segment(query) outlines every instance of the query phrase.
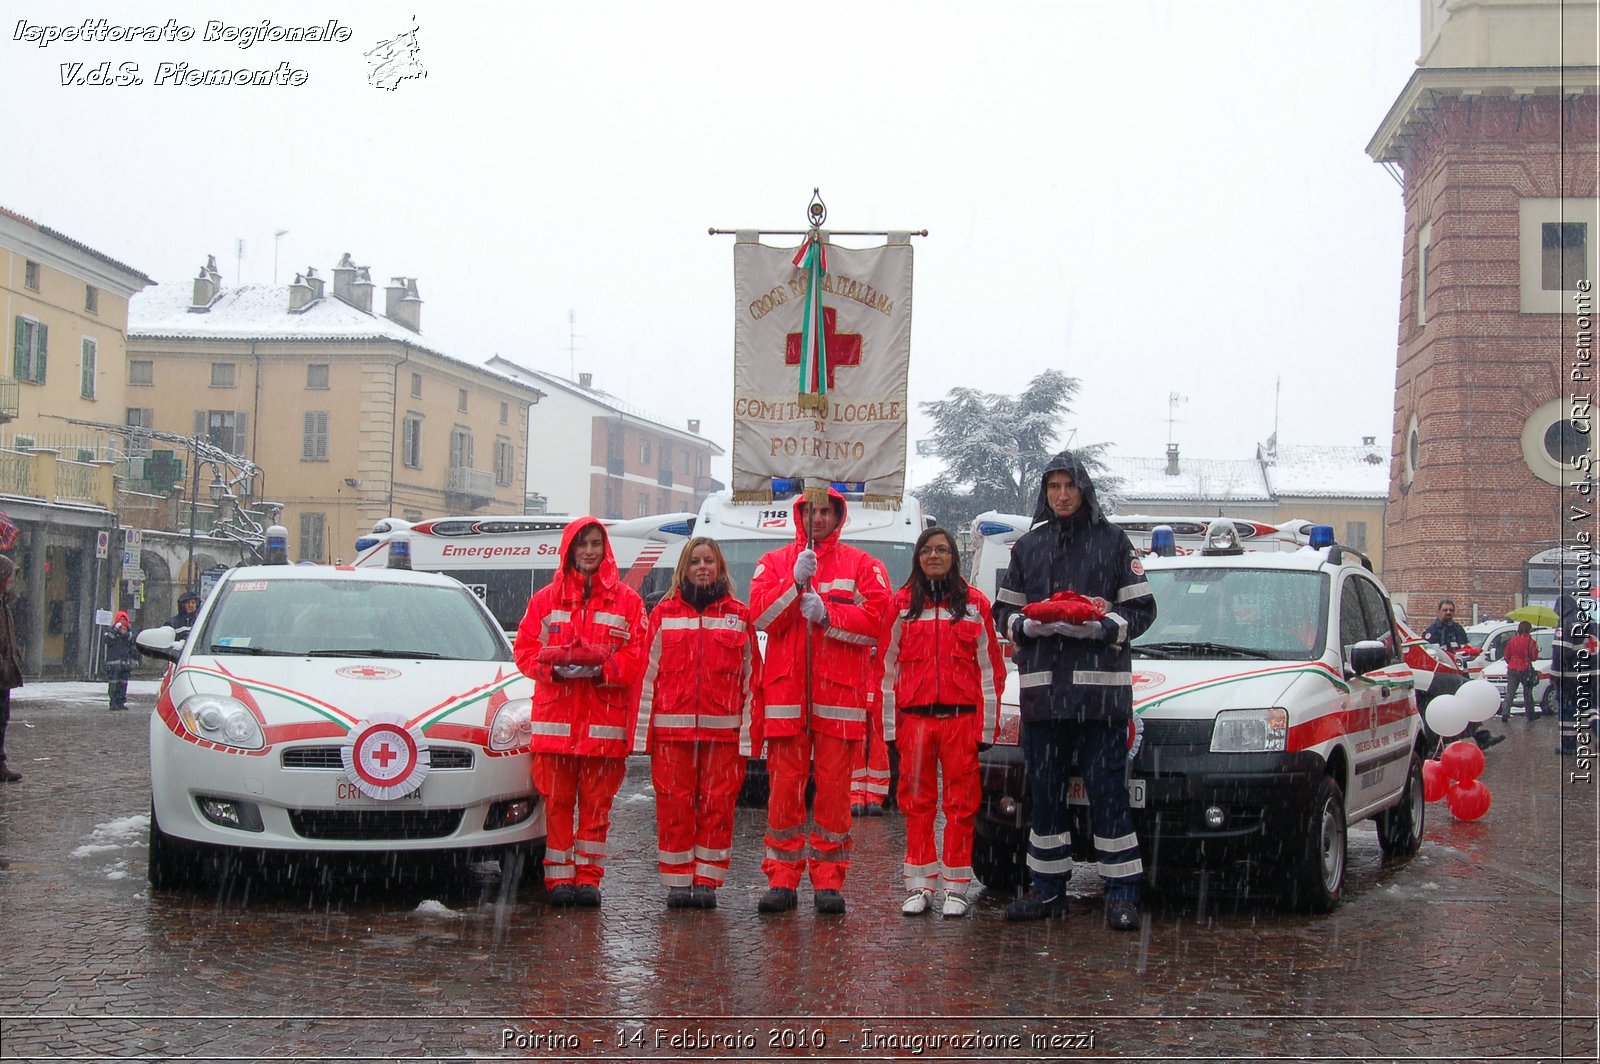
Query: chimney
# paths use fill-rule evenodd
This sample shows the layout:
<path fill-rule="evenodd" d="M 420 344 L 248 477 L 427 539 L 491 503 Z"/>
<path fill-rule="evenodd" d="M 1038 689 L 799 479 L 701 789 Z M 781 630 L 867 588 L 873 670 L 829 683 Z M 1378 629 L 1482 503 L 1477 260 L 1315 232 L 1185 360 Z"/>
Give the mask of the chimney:
<path fill-rule="evenodd" d="M 1164 473 L 1169 476 L 1176 476 L 1180 474 L 1179 459 L 1179 445 L 1170 442 L 1167 446 L 1167 465 Z"/>
<path fill-rule="evenodd" d="M 1367 447 L 1375 446 L 1376 442 L 1376 436 L 1362 436 L 1362 442 L 1363 446 L 1369 446 Z"/>
<path fill-rule="evenodd" d="M 688 419 L 687 423 L 688 431 L 693 434 L 700 435 L 701 419 Z"/>
<path fill-rule="evenodd" d="M 289 303 L 288 308 L 291 313 L 299 312 L 312 302 L 314 289 L 306 280 L 304 276 L 297 273 L 289 288 Z"/>
<path fill-rule="evenodd" d="M 374 287 L 368 267 L 355 265 L 351 256 L 347 251 L 333 270 L 334 278 L 334 297 L 367 314 L 372 314 L 372 296 Z"/>
<path fill-rule="evenodd" d="M 592 390 L 593 373 L 588 372 L 579 373 L 578 380 L 579 387 L 585 390 Z"/>
<path fill-rule="evenodd" d="M 189 310 L 197 312 L 205 312 L 220 294 L 220 277 L 214 255 L 208 257 L 207 263 L 199 272 L 194 282 L 192 304 Z"/>
<path fill-rule="evenodd" d="M 312 301 L 323 299 L 325 292 L 325 281 L 316 274 L 314 267 L 308 267 L 305 273 L 305 282 L 310 287 Z"/>
<path fill-rule="evenodd" d="M 422 302 L 418 294 L 416 278 L 392 277 L 390 285 L 386 286 L 386 305 L 385 316 L 391 320 L 414 332 L 420 332 L 420 308 Z"/>

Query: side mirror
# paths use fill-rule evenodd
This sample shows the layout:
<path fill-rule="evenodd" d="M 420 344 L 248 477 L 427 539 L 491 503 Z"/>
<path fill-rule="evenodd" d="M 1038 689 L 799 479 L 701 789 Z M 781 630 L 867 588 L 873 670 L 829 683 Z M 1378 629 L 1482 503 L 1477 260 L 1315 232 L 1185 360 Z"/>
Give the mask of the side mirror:
<path fill-rule="evenodd" d="M 176 663 L 183 649 L 184 641 L 178 638 L 174 629 L 170 625 L 141 630 L 134 641 L 138 650 L 144 656 L 157 658 Z"/>
<path fill-rule="evenodd" d="M 1351 676 L 1361 676 L 1384 668 L 1390 664 L 1390 651 L 1380 640 L 1364 640 L 1351 645 L 1347 655 L 1347 674 Z"/>

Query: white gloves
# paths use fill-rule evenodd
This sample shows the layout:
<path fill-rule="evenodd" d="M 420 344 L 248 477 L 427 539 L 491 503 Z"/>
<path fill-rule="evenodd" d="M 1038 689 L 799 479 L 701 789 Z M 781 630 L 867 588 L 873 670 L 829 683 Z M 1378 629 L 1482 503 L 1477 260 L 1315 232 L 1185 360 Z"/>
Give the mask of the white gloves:
<path fill-rule="evenodd" d="M 568 680 L 598 677 L 602 675 L 602 667 L 597 665 L 588 666 L 582 665 L 556 665 L 552 670 L 556 676 Z"/>
<path fill-rule="evenodd" d="M 1104 638 L 1104 628 L 1097 623 L 1075 624 L 1064 622 L 1042 622 L 1029 618 L 1023 618 L 1022 631 L 1025 636 L 1036 639 L 1050 636 L 1071 637 L 1100 640 Z"/>
<path fill-rule="evenodd" d="M 809 623 L 820 625 L 826 625 L 828 620 L 826 605 L 820 596 L 812 591 L 808 591 L 801 597 L 800 604 L 801 613 Z"/>
<path fill-rule="evenodd" d="M 793 572 L 793 577 L 797 585 L 807 585 L 816 574 L 818 561 L 815 551 L 808 548 L 799 553 L 794 563 Z"/>

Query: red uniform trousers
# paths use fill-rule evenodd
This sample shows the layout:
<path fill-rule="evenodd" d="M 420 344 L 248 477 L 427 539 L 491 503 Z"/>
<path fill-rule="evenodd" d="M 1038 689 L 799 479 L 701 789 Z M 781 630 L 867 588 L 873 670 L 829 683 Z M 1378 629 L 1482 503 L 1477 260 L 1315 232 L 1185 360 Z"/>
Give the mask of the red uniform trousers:
<path fill-rule="evenodd" d="M 977 723 L 973 712 L 943 717 L 901 711 L 898 719 L 896 743 L 901 755 L 898 802 L 906 823 L 906 855 L 903 872 L 907 890 L 937 888 L 942 877 L 947 893 L 966 894 L 974 874 L 971 867 L 975 819 L 981 800 Z M 939 805 L 939 775 L 943 775 L 943 809 L 945 816 L 942 868 L 934 838 L 936 810 Z"/>
<path fill-rule="evenodd" d="M 868 708 L 867 717 L 868 734 L 865 740 L 855 745 L 852 751 L 851 791 L 850 800 L 853 805 L 884 805 L 889 794 L 891 774 L 889 754 L 884 736 L 881 712 L 874 706 Z"/>
<path fill-rule="evenodd" d="M 771 887 L 796 889 L 808 865 L 807 854 L 805 791 L 808 777 L 814 778 L 813 827 L 809 837 L 810 850 L 809 873 L 814 890 L 841 890 L 848 870 L 851 843 L 850 782 L 850 750 L 861 742 L 808 731 L 792 736 L 770 737 L 767 741 L 767 764 L 770 782 L 766 854 L 761 867 Z"/>
<path fill-rule="evenodd" d="M 533 752 L 532 757 L 532 779 L 545 801 L 547 830 L 544 871 L 547 887 L 568 883 L 599 885 L 603 877 L 612 804 L 626 773 L 626 758 Z"/>
<path fill-rule="evenodd" d="M 730 864 L 736 802 L 745 776 L 747 758 L 739 752 L 738 743 L 656 740 L 651 753 L 651 771 L 656 794 L 658 851 L 658 866 L 664 887 L 697 885 L 722 886 Z"/>

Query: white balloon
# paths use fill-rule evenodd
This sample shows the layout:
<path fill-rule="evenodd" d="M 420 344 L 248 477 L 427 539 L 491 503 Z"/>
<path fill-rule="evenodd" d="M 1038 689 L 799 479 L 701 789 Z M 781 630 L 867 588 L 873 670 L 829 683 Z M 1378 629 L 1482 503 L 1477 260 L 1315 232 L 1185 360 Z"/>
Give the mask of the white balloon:
<path fill-rule="evenodd" d="M 1425 716 L 1429 728 L 1439 736 L 1447 738 L 1458 735 L 1467 728 L 1469 721 L 1469 707 L 1458 695 L 1448 694 L 1435 697 L 1427 706 Z"/>
<path fill-rule="evenodd" d="M 1464 683 L 1454 694 L 1468 705 L 1468 720 L 1472 722 L 1483 722 L 1498 713 L 1501 707 L 1502 699 L 1500 691 L 1489 680 L 1479 678 Z"/>

